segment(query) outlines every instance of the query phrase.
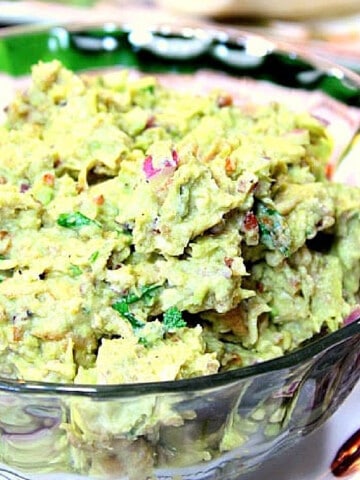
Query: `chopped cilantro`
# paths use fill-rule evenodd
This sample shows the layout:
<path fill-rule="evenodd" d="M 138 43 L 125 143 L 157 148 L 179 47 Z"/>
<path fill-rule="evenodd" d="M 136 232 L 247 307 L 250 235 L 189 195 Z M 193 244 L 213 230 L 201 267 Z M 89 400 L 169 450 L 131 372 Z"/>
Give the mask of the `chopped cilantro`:
<path fill-rule="evenodd" d="M 145 323 L 137 319 L 131 312 L 128 306 L 142 300 L 148 306 L 154 297 L 155 291 L 162 285 L 151 284 L 153 285 L 147 285 L 140 287 L 140 294 L 133 293 L 129 293 L 113 304 L 112 303 L 112 308 L 116 310 L 123 318 L 127 319 L 132 326 L 134 330 L 141 328 L 145 325 Z"/>
<path fill-rule="evenodd" d="M 187 325 L 182 316 L 181 312 L 178 308 L 174 306 L 165 311 L 163 315 L 163 325 L 166 332 L 173 332 L 177 329 L 185 327 Z"/>
<path fill-rule="evenodd" d="M 144 346 L 145 347 L 149 347 L 150 345 L 150 344 L 146 337 L 140 336 L 138 340 L 138 343 Z"/>
<path fill-rule="evenodd" d="M 70 269 L 69 267 L 70 273 L 70 274 L 72 277 L 76 277 L 82 274 L 82 271 L 79 266 L 72 264 L 70 264 Z"/>
<path fill-rule="evenodd" d="M 147 304 L 148 304 L 150 300 L 154 297 L 155 291 L 160 288 L 161 285 L 151 284 L 153 285 L 147 285 L 140 287 L 140 292 L 139 294 L 131 293 L 127 294 L 123 299 L 127 304 L 131 304 L 139 301 L 142 300 Z"/>
<path fill-rule="evenodd" d="M 134 330 L 136 330 L 144 327 L 145 323 L 139 320 L 131 313 L 129 309 L 129 305 L 125 299 L 119 301 L 112 304 L 112 308 L 118 312 L 124 318 L 129 322 Z"/>
<path fill-rule="evenodd" d="M 71 213 L 64 213 L 60 214 L 57 220 L 57 224 L 65 228 L 80 228 L 84 226 L 91 225 L 95 225 L 99 227 L 102 226 L 95 220 L 93 220 L 84 215 L 80 212 L 76 211 Z"/>
<path fill-rule="evenodd" d="M 97 259 L 100 253 L 99 251 L 96 251 L 92 253 L 89 258 L 90 263 L 94 263 Z"/>
<path fill-rule="evenodd" d="M 260 242 L 270 250 L 279 250 L 282 255 L 287 256 L 289 255 L 289 249 L 291 240 L 288 226 L 284 217 L 276 210 L 267 206 L 263 202 L 258 202 L 256 210 L 256 217 L 259 225 L 260 237 Z"/>
<path fill-rule="evenodd" d="M 155 292 L 162 286 L 157 284 L 153 284 L 151 285 L 146 285 L 140 288 L 140 294 L 139 301 L 140 299 L 144 301 L 147 306 L 155 296 Z"/>
<path fill-rule="evenodd" d="M 132 237 L 132 231 L 128 230 L 115 227 L 115 231 L 116 231 L 118 235 L 124 235 L 130 237 Z"/>

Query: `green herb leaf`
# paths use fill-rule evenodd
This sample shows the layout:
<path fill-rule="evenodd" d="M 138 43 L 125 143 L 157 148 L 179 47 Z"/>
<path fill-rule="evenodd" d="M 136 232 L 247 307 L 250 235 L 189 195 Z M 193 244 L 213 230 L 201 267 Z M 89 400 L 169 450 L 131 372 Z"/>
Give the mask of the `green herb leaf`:
<path fill-rule="evenodd" d="M 84 226 L 91 225 L 95 225 L 99 227 L 102 226 L 95 220 L 93 220 L 84 215 L 80 212 L 76 211 L 77 212 L 65 213 L 60 214 L 57 220 L 57 224 L 65 228 L 80 228 Z"/>
<path fill-rule="evenodd" d="M 90 263 L 94 263 L 97 259 L 100 253 L 99 251 L 96 251 L 94 252 L 90 255 L 89 260 Z"/>
<path fill-rule="evenodd" d="M 153 285 L 145 285 L 140 288 L 140 294 L 130 293 L 123 297 L 118 301 L 111 306 L 122 316 L 127 319 L 135 330 L 144 327 L 145 323 L 139 320 L 130 312 L 129 305 L 130 305 L 139 301 L 143 300 L 147 306 L 154 297 L 155 291 L 162 285 L 151 284 Z"/>
<path fill-rule="evenodd" d="M 290 236 L 290 232 L 285 219 L 277 210 L 269 207 L 263 203 L 259 202 L 256 209 L 256 217 L 258 221 L 260 234 L 260 242 L 270 250 L 279 250 L 282 255 L 287 256 L 289 255 L 289 249 L 291 240 Z"/>
<path fill-rule="evenodd" d="M 151 285 L 146 285 L 140 288 L 140 295 L 139 300 L 143 300 L 147 306 L 148 305 L 154 297 L 156 292 L 156 291 L 162 286 L 157 284 L 153 284 Z"/>
<path fill-rule="evenodd" d="M 72 277 L 76 277 L 82 274 L 82 271 L 79 266 L 72 264 L 70 264 L 70 269 L 69 267 L 70 273 L 70 274 Z"/>
<path fill-rule="evenodd" d="M 115 310 L 124 318 L 130 323 L 134 330 L 136 330 L 144 327 L 145 323 L 139 320 L 130 312 L 128 303 L 127 303 L 126 299 L 124 299 L 119 301 L 112 304 L 112 308 Z"/>
<path fill-rule="evenodd" d="M 176 307 L 171 307 L 163 313 L 163 325 L 166 332 L 173 332 L 178 329 L 181 328 L 186 327 L 187 325 L 182 316 L 182 314 L 180 310 Z"/>
<path fill-rule="evenodd" d="M 140 292 L 139 294 L 131 293 L 127 294 L 123 299 L 127 304 L 131 304 L 137 302 L 141 300 L 144 300 L 147 305 L 151 299 L 154 298 L 155 293 L 161 286 L 162 285 L 150 284 L 152 285 L 147 285 L 140 287 Z"/>
<path fill-rule="evenodd" d="M 147 348 L 150 346 L 150 343 L 147 338 L 140 336 L 138 340 L 138 343 L 142 345 Z"/>

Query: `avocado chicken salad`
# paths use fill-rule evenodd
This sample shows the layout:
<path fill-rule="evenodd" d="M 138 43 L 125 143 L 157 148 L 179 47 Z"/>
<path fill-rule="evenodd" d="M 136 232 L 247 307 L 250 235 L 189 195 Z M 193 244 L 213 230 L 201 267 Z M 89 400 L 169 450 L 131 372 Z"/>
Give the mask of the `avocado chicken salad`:
<path fill-rule="evenodd" d="M 358 302 L 360 269 L 360 189 L 328 182 L 325 169 L 333 146 L 325 125 L 308 113 L 293 112 L 279 103 L 238 107 L 227 93 L 218 89 L 203 95 L 171 89 L 152 76 L 132 76 L 128 71 L 77 76 L 55 61 L 34 65 L 31 84 L 8 105 L 4 124 L 0 128 L 0 197 L 1 219 L 0 242 L 0 352 L 2 376 L 26 380 L 89 384 L 115 384 L 173 380 L 205 375 L 245 366 L 286 354 L 316 335 L 337 330 Z"/>

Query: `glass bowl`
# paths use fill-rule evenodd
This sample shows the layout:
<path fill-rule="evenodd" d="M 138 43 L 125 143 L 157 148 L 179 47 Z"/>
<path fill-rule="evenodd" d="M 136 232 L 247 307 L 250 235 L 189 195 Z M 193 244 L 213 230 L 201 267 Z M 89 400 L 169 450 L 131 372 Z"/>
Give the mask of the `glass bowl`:
<path fill-rule="evenodd" d="M 215 375 L 169 382 L 116 385 L 81 385 L 18 381 L 0 377 L 0 477 L 22 479 L 53 479 L 98 478 L 143 480 L 147 479 L 234 480 L 296 442 L 325 422 L 349 394 L 359 379 L 360 357 L 360 321 L 355 314 L 351 322 L 333 333 L 314 339 L 299 349 L 282 357 Z M 13 80 L 29 73 L 30 66 L 39 60 L 59 59 L 66 66 L 74 70 L 83 70 L 122 66 L 153 72 L 178 72 L 192 74 L 203 68 L 229 73 L 234 77 L 264 80 L 295 89 L 323 92 L 345 105 L 360 107 L 360 80 L 356 75 L 328 62 L 310 56 L 292 47 L 239 31 L 219 28 L 199 29 L 160 26 L 147 29 L 109 23 L 101 26 L 4 29 L 0 34 L 0 69 L 3 79 Z M 342 146 L 342 151 L 349 150 L 356 135 L 353 131 Z"/>

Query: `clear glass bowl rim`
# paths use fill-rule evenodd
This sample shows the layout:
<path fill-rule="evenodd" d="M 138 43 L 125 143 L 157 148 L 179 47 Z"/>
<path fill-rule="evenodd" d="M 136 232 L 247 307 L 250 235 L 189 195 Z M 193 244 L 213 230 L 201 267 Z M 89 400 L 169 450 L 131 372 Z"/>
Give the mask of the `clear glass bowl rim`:
<path fill-rule="evenodd" d="M 0 377 L 0 391 L 37 394 L 71 395 L 101 398 L 135 397 L 140 395 L 191 392 L 196 392 L 208 389 L 214 389 L 224 387 L 245 379 L 299 366 L 313 359 L 317 356 L 355 336 L 360 334 L 360 318 L 348 325 L 342 327 L 336 331 L 317 339 L 298 349 L 279 357 L 252 365 L 210 375 L 185 379 L 160 382 L 151 382 L 127 384 L 111 384 L 107 385 L 101 384 L 92 385 L 84 384 L 73 384 L 27 381 L 8 379 Z"/>

